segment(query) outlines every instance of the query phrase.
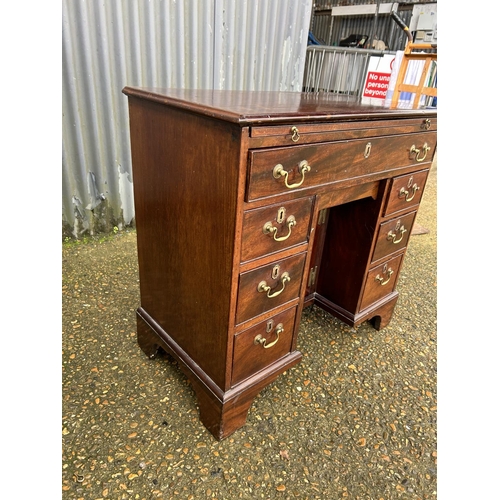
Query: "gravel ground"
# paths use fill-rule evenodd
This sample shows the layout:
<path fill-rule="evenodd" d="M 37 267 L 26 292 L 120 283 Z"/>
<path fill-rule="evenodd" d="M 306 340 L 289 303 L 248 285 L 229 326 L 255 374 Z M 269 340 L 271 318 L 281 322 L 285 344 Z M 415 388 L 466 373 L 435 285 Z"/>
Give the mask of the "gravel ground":
<path fill-rule="evenodd" d="M 123 232 L 105 241 L 63 246 L 62 425 L 62 499 L 259 499 L 432 499 L 437 497 L 436 302 L 436 187 L 437 165 L 431 171 L 416 222 L 424 230 L 412 236 L 398 284 L 400 296 L 390 325 L 378 333 L 368 322 L 353 330 L 315 306 L 304 311 L 297 346 L 304 356 L 302 361 L 261 392 L 250 408 L 246 426 L 218 443 L 199 421 L 196 398 L 190 384 L 172 360 L 164 355 L 149 361 L 136 343 L 135 308 L 140 304 L 135 231 Z"/>

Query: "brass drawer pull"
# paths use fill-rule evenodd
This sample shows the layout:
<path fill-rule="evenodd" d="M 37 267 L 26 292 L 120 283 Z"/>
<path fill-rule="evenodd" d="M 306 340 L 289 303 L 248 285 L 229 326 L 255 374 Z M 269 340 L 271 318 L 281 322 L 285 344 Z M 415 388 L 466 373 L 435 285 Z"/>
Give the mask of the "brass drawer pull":
<path fill-rule="evenodd" d="M 423 147 L 422 145 L 422 149 L 417 149 L 415 145 L 412 145 L 411 149 L 410 150 L 410 154 L 415 153 L 415 160 L 418 162 L 423 162 L 426 157 L 427 153 L 430 149 L 430 147 L 426 144 L 428 143 L 424 143 Z M 423 151 L 423 156 L 419 158 L 421 151 Z"/>
<path fill-rule="evenodd" d="M 272 234 L 275 241 L 279 242 L 287 240 L 291 236 L 292 227 L 296 225 L 297 223 L 294 216 L 292 215 L 287 218 L 288 234 L 284 236 L 276 238 L 278 228 L 273 226 L 271 222 L 268 222 L 264 225 L 263 230 L 264 234 Z"/>
<path fill-rule="evenodd" d="M 275 333 L 277 338 L 272 342 L 268 344 L 267 343 L 267 339 L 263 338 L 261 334 L 257 335 L 254 340 L 254 344 L 256 345 L 260 344 L 261 345 L 266 349 L 273 347 L 279 340 L 279 338 L 280 334 L 284 331 L 283 324 L 279 323 L 276 327 Z"/>
<path fill-rule="evenodd" d="M 293 142 L 298 142 L 298 141 L 300 138 L 300 136 L 298 128 L 296 126 L 292 126 L 291 129 L 292 136 L 291 138 Z"/>
<path fill-rule="evenodd" d="M 276 165 L 273 170 L 273 177 L 278 180 L 281 176 L 285 178 L 285 184 L 287 188 L 292 189 L 301 186 L 304 181 L 305 173 L 310 171 L 311 169 L 310 165 L 308 164 L 307 160 L 304 160 L 299 163 L 299 171 L 302 177 L 300 182 L 293 184 L 288 184 L 288 178 L 289 172 L 285 171 L 283 166 L 280 164 Z"/>
<path fill-rule="evenodd" d="M 397 226 L 394 232 L 390 230 L 387 236 L 387 240 L 392 240 L 393 244 L 397 244 L 401 242 L 403 240 L 404 234 L 408 230 L 403 226 L 405 225 L 401 225 L 400 227 Z M 396 240 L 397 232 L 400 232 L 401 235 L 399 239 Z"/>
<path fill-rule="evenodd" d="M 389 276 L 388 277 L 385 281 L 383 277 L 377 274 L 377 275 L 375 278 L 376 281 L 379 281 L 380 285 L 383 286 L 389 283 L 390 280 L 394 271 L 390 268 L 388 268 L 385 272 L 384 270 L 384 275 L 385 273 Z"/>
<path fill-rule="evenodd" d="M 407 202 L 412 201 L 416 193 L 420 188 L 415 182 L 411 188 L 411 196 L 409 196 L 410 192 L 403 187 L 401 188 L 398 196 L 399 198 L 403 198 L 404 197 Z"/>
<path fill-rule="evenodd" d="M 281 277 L 282 287 L 281 289 L 271 294 L 270 295 L 271 288 L 267 283 L 266 281 L 261 281 L 258 286 L 258 292 L 266 292 L 268 298 L 272 298 L 277 296 L 281 294 L 285 289 L 285 286 L 287 282 L 291 281 L 291 279 L 288 273 L 289 272 L 284 272 Z"/>

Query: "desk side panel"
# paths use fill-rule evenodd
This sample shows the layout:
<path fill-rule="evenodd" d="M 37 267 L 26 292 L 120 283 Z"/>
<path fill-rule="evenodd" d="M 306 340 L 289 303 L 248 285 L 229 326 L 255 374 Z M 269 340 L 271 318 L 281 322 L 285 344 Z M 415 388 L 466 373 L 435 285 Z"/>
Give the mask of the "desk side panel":
<path fill-rule="evenodd" d="M 192 359 L 187 361 L 198 365 L 208 377 L 220 387 L 224 387 L 227 347 L 230 318 L 233 253 L 235 236 L 240 142 L 241 129 L 233 124 L 179 110 L 157 103 L 130 97 L 129 106 L 141 299 L 141 306 Z"/>

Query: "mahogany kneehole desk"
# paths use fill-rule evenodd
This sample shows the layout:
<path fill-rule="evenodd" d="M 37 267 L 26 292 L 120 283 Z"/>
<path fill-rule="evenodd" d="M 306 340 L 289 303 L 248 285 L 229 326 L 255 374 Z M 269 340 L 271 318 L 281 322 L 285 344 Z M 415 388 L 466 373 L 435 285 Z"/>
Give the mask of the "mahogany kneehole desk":
<path fill-rule="evenodd" d="M 247 413 L 257 393 L 302 359 L 297 336 L 303 307 L 314 303 L 354 328 L 369 319 L 378 330 L 389 323 L 398 295 L 395 287 L 436 147 L 437 129 L 436 110 L 398 110 L 362 105 L 343 97 L 306 93 L 124 88 L 129 106 L 141 302 L 137 311 L 138 345 L 152 359 L 161 348 L 176 358 L 196 391 L 202 422 L 218 440 L 226 437 L 245 424 Z"/>

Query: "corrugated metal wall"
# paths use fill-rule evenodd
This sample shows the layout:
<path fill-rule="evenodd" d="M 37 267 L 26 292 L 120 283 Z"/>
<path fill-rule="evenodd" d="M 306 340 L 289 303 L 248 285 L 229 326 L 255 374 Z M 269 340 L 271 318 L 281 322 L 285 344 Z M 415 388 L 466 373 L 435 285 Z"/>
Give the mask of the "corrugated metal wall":
<path fill-rule="evenodd" d="M 134 216 L 127 101 L 121 90 L 125 85 L 136 86 L 261 90 L 301 90 L 312 4 L 312 0 L 146 0 L 139 1 L 63 0 L 62 88 L 63 172 L 62 198 L 63 204 L 63 237 L 80 237 L 85 234 L 106 233 L 133 223 Z"/>

